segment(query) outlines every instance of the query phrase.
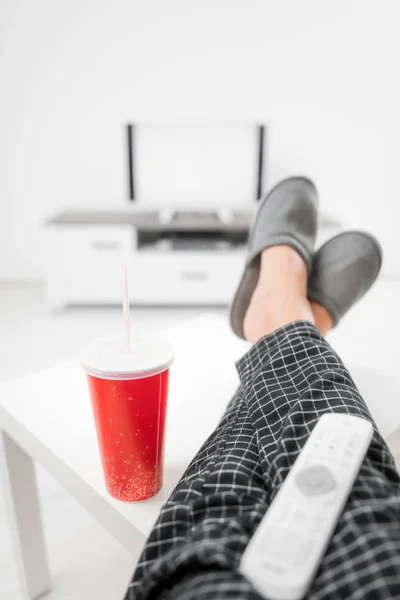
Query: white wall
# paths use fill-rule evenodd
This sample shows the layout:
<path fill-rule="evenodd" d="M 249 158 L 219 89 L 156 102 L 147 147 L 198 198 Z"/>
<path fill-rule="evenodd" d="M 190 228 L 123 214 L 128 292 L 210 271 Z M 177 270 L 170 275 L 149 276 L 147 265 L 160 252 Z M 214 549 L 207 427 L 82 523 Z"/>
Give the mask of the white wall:
<path fill-rule="evenodd" d="M 0 13 L 0 278 L 33 279 L 43 276 L 43 255 L 40 249 L 40 224 L 46 216 L 67 205 L 122 205 L 127 197 L 122 126 L 127 120 L 226 119 L 261 120 L 270 124 L 270 182 L 295 171 L 311 175 L 319 186 L 322 206 L 346 216 L 350 225 L 371 228 L 383 239 L 389 265 L 400 272 L 400 254 L 396 253 L 400 192 L 396 166 L 399 159 L 399 104 L 400 40 L 397 30 L 400 5 L 397 0 L 171 0 L 1 0 Z"/>

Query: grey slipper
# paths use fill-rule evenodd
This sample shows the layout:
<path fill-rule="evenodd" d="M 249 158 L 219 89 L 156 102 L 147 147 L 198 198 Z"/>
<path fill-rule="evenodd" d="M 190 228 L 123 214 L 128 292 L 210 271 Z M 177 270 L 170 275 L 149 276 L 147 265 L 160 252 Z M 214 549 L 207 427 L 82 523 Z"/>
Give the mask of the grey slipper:
<path fill-rule="evenodd" d="M 248 246 L 248 256 L 243 275 L 232 304 L 230 314 L 230 322 L 234 333 L 244 339 L 243 324 L 244 318 L 252 296 L 258 282 L 260 267 L 260 254 L 265 248 L 276 245 L 288 245 L 294 248 L 304 260 L 310 274 L 312 256 L 317 230 L 317 209 L 318 201 L 317 194 L 314 184 L 307 178 L 298 176 L 286 179 L 276 185 L 266 196 L 262 201 L 250 232 Z"/>
<path fill-rule="evenodd" d="M 357 301 L 361 299 L 373 284 L 379 273 L 382 261 L 382 251 L 379 242 L 370 234 L 360 231 L 349 231 L 337 235 L 328 241 L 318 250 L 313 260 L 313 266 L 308 286 L 308 298 L 321 304 L 330 312 L 335 326 L 340 319 Z"/>

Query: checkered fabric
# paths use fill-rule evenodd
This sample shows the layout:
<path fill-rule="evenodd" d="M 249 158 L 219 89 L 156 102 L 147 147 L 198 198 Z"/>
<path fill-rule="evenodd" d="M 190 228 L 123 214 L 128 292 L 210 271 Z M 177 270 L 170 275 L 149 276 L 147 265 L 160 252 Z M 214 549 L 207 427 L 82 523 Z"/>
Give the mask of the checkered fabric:
<path fill-rule="evenodd" d="M 164 507 L 145 547 L 124 600 L 189 600 L 260 599 L 251 584 L 237 571 L 243 551 L 268 508 L 320 416 L 326 412 L 343 412 L 372 419 L 351 377 L 334 351 L 312 324 L 300 320 L 284 327 L 259 341 L 237 364 L 241 385 L 228 407 L 222 421 L 197 454 Z M 375 599 L 400 598 L 400 482 L 389 450 L 375 427 L 374 436 L 353 488 L 307 598 L 314 600 L 327 599 Z"/>

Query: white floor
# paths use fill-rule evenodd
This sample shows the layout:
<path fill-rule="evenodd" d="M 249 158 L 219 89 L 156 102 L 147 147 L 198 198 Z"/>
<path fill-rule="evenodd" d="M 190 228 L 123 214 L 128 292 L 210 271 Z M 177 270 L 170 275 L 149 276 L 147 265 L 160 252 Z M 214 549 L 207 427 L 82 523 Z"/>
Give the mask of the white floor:
<path fill-rule="evenodd" d="M 50 600 L 118 600 L 122 598 L 133 567 L 133 558 L 45 473 L 39 469 L 40 487 L 54 587 L 54 591 L 46 597 Z M 121 311 L 115 308 L 71 309 L 59 314 L 48 314 L 45 303 L 45 290 L 39 286 L 12 287 L 2 286 L 0 290 L 0 342 L 1 346 L 0 379 L 6 379 L 46 367 L 77 355 L 83 344 L 97 336 L 117 331 L 121 326 Z M 400 282 L 381 281 L 330 336 L 331 343 L 343 357 L 388 374 L 397 374 L 399 357 L 397 342 L 400 330 Z M 0 500 L 0 599 L 20 600 L 8 529 L 3 506 Z M 204 313 L 207 309 L 133 309 L 134 328 L 138 330 L 159 330 L 163 327 Z M 221 308 L 210 310 L 225 313 Z"/>

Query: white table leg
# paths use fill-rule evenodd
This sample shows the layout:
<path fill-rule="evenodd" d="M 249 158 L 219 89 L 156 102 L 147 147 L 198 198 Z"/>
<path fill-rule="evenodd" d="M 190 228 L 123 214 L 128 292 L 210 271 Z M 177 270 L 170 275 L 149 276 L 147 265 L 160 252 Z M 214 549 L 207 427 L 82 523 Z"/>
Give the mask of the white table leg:
<path fill-rule="evenodd" d="M 38 598 L 48 592 L 51 588 L 42 526 L 33 459 L 4 431 L 0 429 L 0 474 L 2 478 L 2 488 L 15 545 L 17 563 L 22 591 L 24 600 L 32 600 Z"/>

